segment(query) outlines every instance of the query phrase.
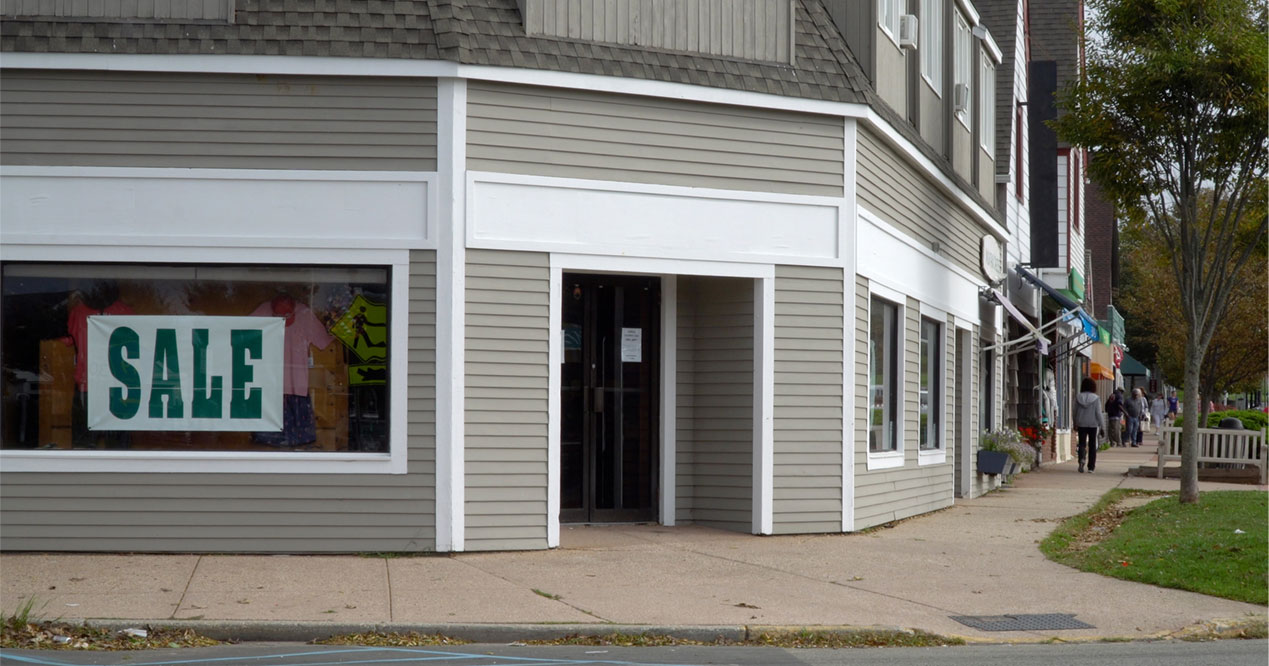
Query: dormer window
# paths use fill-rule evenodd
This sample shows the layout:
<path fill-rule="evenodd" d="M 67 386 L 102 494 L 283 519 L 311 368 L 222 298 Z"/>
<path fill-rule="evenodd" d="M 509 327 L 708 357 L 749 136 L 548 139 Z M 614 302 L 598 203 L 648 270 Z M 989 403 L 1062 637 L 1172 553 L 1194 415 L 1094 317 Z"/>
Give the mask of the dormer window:
<path fill-rule="evenodd" d="M 883 31 L 898 45 L 900 15 L 902 14 L 901 7 L 901 0 L 878 0 L 878 22 Z"/>
<path fill-rule="evenodd" d="M 954 26 L 954 112 L 957 119 L 969 130 L 971 121 L 973 101 L 971 78 L 971 68 L 973 43 L 971 30 L 966 18 L 957 10 L 954 14 L 955 19 Z"/>
<path fill-rule="evenodd" d="M 943 56 L 943 12 L 944 0 L 922 0 L 921 4 L 920 27 L 921 75 L 937 95 L 942 96 L 944 54 Z"/>

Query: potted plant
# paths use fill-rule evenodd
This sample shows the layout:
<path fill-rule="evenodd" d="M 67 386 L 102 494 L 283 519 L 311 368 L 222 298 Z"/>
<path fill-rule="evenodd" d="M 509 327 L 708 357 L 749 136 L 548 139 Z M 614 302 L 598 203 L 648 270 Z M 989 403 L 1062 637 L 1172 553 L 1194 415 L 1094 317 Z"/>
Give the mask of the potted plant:
<path fill-rule="evenodd" d="M 981 436 L 977 460 L 979 472 L 991 475 L 1002 474 L 1009 476 L 1030 466 L 1035 461 L 1035 453 L 1031 446 L 1024 442 L 1020 433 L 1014 429 L 990 430 Z"/>

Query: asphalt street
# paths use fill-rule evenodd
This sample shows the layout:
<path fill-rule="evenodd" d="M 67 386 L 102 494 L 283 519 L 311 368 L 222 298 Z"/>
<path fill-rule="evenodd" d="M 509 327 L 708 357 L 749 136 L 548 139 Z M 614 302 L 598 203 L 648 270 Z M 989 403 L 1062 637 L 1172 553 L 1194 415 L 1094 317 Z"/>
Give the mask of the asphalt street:
<path fill-rule="evenodd" d="M 1227 641 L 1198 643 L 1171 641 L 1120 643 L 989 645 L 933 648 L 793 649 L 746 647 L 674 647 L 652 648 L 589 647 L 549 647 L 506 645 L 472 645 L 459 648 L 390 648 L 257 643 L 206 648 L 136 652 L 83 652 L 18 650 L 0 652 L 0 665 L 77 666 L 226 666 L 236 664 L 255 666 L 321 666 L 377 664 L 427 664 L 431 666 L 699 666 L 728 664 L 738 666 L 826 666 L 839 664 L 893 666 L 936 664 L 943 666 L 1011 665 L 1044 666 L 1264 666 L 1269 660 L 1269 642 L 1263 640 Z"/>

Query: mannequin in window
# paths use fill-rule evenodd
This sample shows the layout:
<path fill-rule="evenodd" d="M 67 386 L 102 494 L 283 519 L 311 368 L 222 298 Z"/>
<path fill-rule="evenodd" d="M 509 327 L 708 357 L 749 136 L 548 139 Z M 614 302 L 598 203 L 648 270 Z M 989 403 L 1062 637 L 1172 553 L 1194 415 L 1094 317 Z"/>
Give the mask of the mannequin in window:
<path fill-rule="evenodd" d="M 254 441 L 271 446 L 296 448 L 316 442 L 316 427 L 314 411 L 309 392 L 309 346 L 325 349 L 335 340 L 307 305 L 297 302 L 288 294 L 280 293 L 270 300 L 260 304 L 250 315 L 280 317 L 285 318 L 283 388 L 283 429 L 279 432 L 258 432 L 253 435 Z"/>
<path fill-rule="evenodd" d="M 72 447 L 77 448 L 96 448 L 103 442 L 107 448 L 128 448 L 130 444 L 129 433 L 121 431 L 90 431 L 87 425 L 87 383 L 88 379 L 87 344 L 88 318 L 93 316 L 104 315 L 133 315 L 133 310 L 120 300 L 118 284 L 112 280 L 99 280 L 88 289 L 73 291 L 69 297 L 67 328 L 68 335 L 61 339 L 63 343 L 75 349 L 74 369 L 75 392 L 72 404 Z"/>

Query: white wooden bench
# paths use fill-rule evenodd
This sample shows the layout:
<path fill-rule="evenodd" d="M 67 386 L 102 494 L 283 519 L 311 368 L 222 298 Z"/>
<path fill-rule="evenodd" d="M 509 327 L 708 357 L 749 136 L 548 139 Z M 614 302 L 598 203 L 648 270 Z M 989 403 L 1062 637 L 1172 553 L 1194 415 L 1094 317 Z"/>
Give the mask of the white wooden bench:
<path fill-rule="evenodd" d="M 1269 476 L 1269 449 L 1266 445 L 1263 431 L 1199 428 L 1198 462 L 1202 462 L 1256 466 L 1259 470 L 1259 484 L 1265 485 Z M 1176 427 L 1164 427 L 1162 431 L 1158 453 L 1157 478 L 1163 478 L 1165 463 L 1172 460 L 1181 461 L 1182 428 Z"/>

